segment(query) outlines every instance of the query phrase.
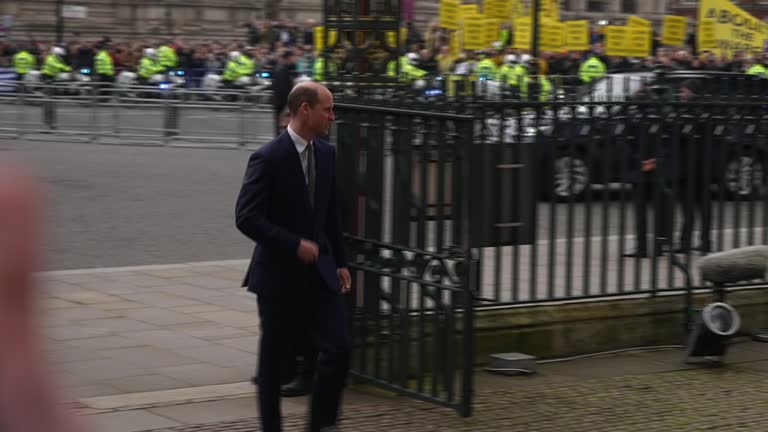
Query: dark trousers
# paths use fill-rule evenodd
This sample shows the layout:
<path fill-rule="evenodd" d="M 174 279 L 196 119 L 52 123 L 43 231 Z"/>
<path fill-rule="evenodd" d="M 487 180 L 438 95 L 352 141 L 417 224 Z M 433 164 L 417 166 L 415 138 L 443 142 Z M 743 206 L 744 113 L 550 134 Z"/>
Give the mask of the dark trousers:
<path fill-rule="evenodd" d="M 642 256 L 655 251 L 660 251 L 664 241 L 668 243 L 671 239 L 671 207 L 669 191 L 659 183 L 652 173 L 643 173 L 641 181 L 632 184 L 632 192 L 634 207 L 637 242 L 637 253 Z M 649 209 L 653 210 L 653 236 L 649 246 L 648 234 L 649 234 L 647 215 Z"/>
<path fill-rule="evenodd" d="M 281 106 L 273 106 L 274 110 L 274 116 L 275 130 L 276 136 L 279 136 L 285 129 L 281 123 L 281 116 L 286 107 L 285 105 Z"/>
<path fill-rule="evenodd" d="M 313 380 L 316 370 L 317 364 L 318 352 L 314 345 L 310 331 L 306 331 L 304 337 L 297 339 L 298 343 L 295 349 L 296 355 L 302 359 L 298 369 L 296 376 L 308 380 Z"/>
<path fill-rule="evenodd" d="M 259 407 L 263 432 L 274 432 L 283 430 L 280 407 L 280 386 L 292 380 L 295 370 L 296 341 L 309 332 L 314 346 L 318 352 L 315 380 L 311 402 L 310 431 L 314 432 L 337 423 L 343 390 L 350 363 L 350 340 L 345 302 L 343 296 L 331 293 L 323 284 L 317 271 L 313 268 L 307 268 L 307 283 L 300 287 L 280 287 L 281 294 L 270 296 L 259 296 L 258 303 L 262 330 L 257 377 Z"/>
<path fill-rule="evenodd" d="M 702 182 L 700 183 L 684 183 L 680 185 L 679 200 L 682 210 L 682 222 L 680 238 L 680 248 L 688 250 L 692 247 L 692 238 L 697 212 L 701 223 L 700 246 L 707 252 L 711 247 L 710 235 L 711 229 L 711 199 L 708 182 Z"/>

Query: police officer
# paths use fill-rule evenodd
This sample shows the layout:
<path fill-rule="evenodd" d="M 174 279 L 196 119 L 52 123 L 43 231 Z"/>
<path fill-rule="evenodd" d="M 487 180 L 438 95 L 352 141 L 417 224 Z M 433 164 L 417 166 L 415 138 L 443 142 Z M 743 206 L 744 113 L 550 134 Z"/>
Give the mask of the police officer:
<path fill-rule="evenodd" d="M 765 67 L 763 58 L 760 58 L 763 56 L 757 56 L 752 60 L 750 60 L 751 65 L 747 69 L 745 74 L 755 76 L 762 78 L 768 78 L 768 68 Z"/>
<path fill-rule="evenodd" d="M 53 47 L 44 62 L 41 73 L 42 79 L 47 83 L 51 83 L 62 73 L 71 72 L 72 69 L 62 59 L 65 54 L 64 48 L 59 47 Z M 44 103 L 43 108 L 44 123 L 51 129 L 57 129 L 54 107 L 54 103 L 52 97 L 54 94 L 54 88 L 49 86 L 46 92 L 50 98 Z"/>
<path fill-rule="evenodd" d="M 70 72 L 73 70 L 64 62 L 63 58 L 66 54 L 63 48 L 56 46 L 51 49 L 50 53 L 45 60 L 41 72 L 42 78 L 47 82 L 51 82 L 56 79 L 57 76 L 62 73 Z"/>
<path fill-rule="evenodd" d="M 544 102 L 550 100 L 552 93 L 552 85 L 548 78 L 544 75 L 539 74 L 539 65 L 538 60 L 534 59 L 529 61 L 527 70 L 530 72 L 519 81 L 521 100 Z"/>
<path fill-rule="evenodd" d="M 509 54 L 504 57 L 504 63 L 498 70 L 499 80 L 508 86 L 517 85 L 516 75 L 514 71 L 518 61 L 518 56 L 514 54 Z"/>
<path fill-rule="evenodd" d="M 312 77 L 315 82 L 323 82 L 327 77 L 325 76 L 326 62 L 328 62 L 327 68 L 330 75 L 337 75 L 337 65 L 332 54 L 332 50 L 329 48 L 325 50 L 325 55 L 319 53 L 315 59 L 312 66 Z"/>
<path fill-rule="evenodd" d="M 149 85 L 153 76 L 162 72 L 163 68 L 157 60 L 157 54 L 155 49 L 151 48 L 146 48 L 144 51 L 144 55 L 139 63 L 137 72 L 139 83 L 143 85 Z"/>
<path fill-rule="evenodd" d="M 414 53 L 409 53 L 404 56 L 405 62 L 401 57 L 401 80 L 404 82 L 409 83 L 422 78 L 427 75 L 426 71 L 418 67 L 420 58 L 418 54 Z"/>
<path fill-rule="evenodd" d="M 607 71 L 607 67 L 603 61 L 595 53 L 591 53 L 587 59 L 579 66 L 579 78 L 585 83 L 590 83 L 606 75 Z"/>
<path fill-rule="evenodd" d="M 163 71 L 167 72 L 178 67 L 178 56 L 176 50 L 171 41 L 169 41 L 157 50 L 157 60 Z"/>
<path fill-rule="evenodd" d="M 94 59 L 94 68 L 101 88 L 99 92 L 102 95 L 115 83 L 115 73 L 114 62 L 109 50 L 109 44 L 106 42 L 100 42 L 97 46 L 98 51 Z"/>
<path fill-rule="evenodd" d="M 37 64 L 37 61 L 34 55 L 31 54 L 26 48 L 27 47 L 22 47 L 13 57 L 13 64 L 15 71 L 17 75 L 17 81 L 21 82 L 24 78 L 27 73 L 36 68 Z"/>
<path fill-rule="evenodd" d="M 222 77 L 222 84 L 226 87 L 233 88 L 235 82 L 241 75 L 241 66 L 240 59 L 241 55 L 242 55 L 240 51 L 233 51 L 229 53 L 229 58 L 225 67 Z"/>
<path fill-rule="evenodd" d="M 490 52 L 484 51 L 479 54 L 481 59 L 476 66 L 475 71 L 478 77 L 482 80 L 495 80 L 498 70 L 496 63 L 493 60 Z"/>

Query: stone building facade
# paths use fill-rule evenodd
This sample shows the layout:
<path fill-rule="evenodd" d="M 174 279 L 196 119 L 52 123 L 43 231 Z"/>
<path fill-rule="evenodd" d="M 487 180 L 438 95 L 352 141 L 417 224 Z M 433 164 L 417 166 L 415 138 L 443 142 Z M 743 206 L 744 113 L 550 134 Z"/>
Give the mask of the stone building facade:
<path fill-rule="evenodd" d="M 162 37 L 170 35 L 180 35 L 191 40 L 216 38 L 223 39 L 243 38 L 246 34 L 246 24 L 255 19 L 265 18 L 264 0 L 65 0 L 66 6 L 84 6 L 88 15 L 83 18 L 65 18 L 65 38 L 77 37 L 92 38 L 108 34 L 117 39 L 133 38 Z M 13 26 L 8 34 L 13 38 L 31 38 L 52 39 L 56 33 L 57 11 L 57 0 L 1 0 L 0 5 L 0 16 L 13 16 Z M 321 1 L 282 0 L 282 17 L 299 21 L 321 17 Z"/>
<path fill-rule="evenodd" d="M 64 38 L 95 38 L 109 34 L 114 39 L 132 39 L 165 37 L 171 35 L 179 35 L 189 40 L 204 39 L 241 39 L 247 35 L 246 26 L 252 19 L 266 19 L 265 0 L 64 0 L 64 5 L 85 7 L 87 16 L 83 18 L 65 18 Z M 0 0 L 0 16 L 12 17 L 13 25 L 8 33 L 11 39 L 54 39 L 56 32 L 57 0 Z M 322 21 L 322 0 L 281 0 L 280 5 L 280 17 L 302 23 L 311 18 Z M 422 27 L 437 16 L 439 0 L 413 0 L 414 20 Z"/>

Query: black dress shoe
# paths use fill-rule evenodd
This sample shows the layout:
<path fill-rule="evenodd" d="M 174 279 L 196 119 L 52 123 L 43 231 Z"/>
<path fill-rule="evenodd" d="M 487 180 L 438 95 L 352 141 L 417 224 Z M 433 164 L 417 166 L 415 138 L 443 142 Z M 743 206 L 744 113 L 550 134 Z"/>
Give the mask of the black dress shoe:
<path fill-rule="evenodd" d="M 288 384 L 284 385 L 281 389 L 281 393 L 283 397 L 296 397 L 308 395 L 312 392 L 312 383 L 310 378 L 301 376 L 299 376 Z"/>

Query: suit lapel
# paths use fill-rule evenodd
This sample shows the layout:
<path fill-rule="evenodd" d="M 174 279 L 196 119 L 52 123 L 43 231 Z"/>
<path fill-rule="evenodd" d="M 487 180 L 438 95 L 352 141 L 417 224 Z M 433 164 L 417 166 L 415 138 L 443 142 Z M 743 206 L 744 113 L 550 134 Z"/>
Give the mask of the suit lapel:
<path fill-rule="evenodd" d="M 315 146 L 316 152 L 316 174 L 315 195 L 314 200 L 316 209 L 323 210 L 327 203 L 324 201 L 328 198 L 327 187 L 327 183 L 330 177 L 328 171 L 329 167 L 328 162 L 328 155 L 329 153 L 326 148 L 326 144 L 320 144 L 316 142 Z"/>
<path fill-rule="evenodd" d="M 295 145 L 287 131 L 282 134 L 283 145 L 282 146 L 288 167 L 288 178 L 292 180 L 296 195 L 302 197 L 301 200 L 306 210 L 311 212 L 312 207 L 309 200 L 309 195 L 301 160 Z"/>

